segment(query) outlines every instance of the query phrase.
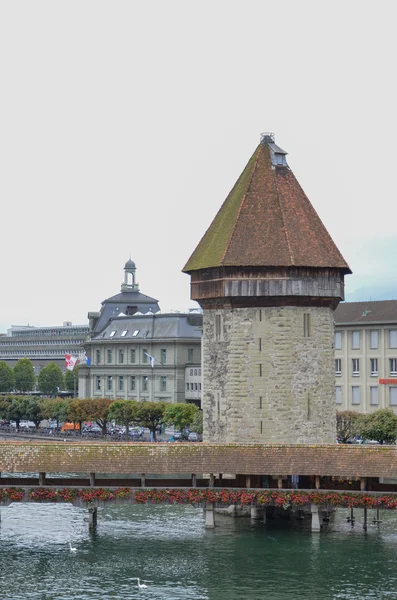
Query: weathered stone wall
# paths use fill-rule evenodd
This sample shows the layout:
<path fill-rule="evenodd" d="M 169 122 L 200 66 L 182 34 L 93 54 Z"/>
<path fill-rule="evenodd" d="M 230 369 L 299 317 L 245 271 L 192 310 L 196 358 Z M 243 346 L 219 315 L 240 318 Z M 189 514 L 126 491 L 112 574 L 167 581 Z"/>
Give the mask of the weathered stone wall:
<path fill-rule="evenodd" d="M 334 361 L 334 333 L 333 312 L 330 308 L 310 307 L 279 307 L 224 309 L 204 309 L 203 349 L 204 359 L 204 394 L 203 401 L 204 423 L 204 440 L 213 442 L 288 443 L 334 443 L 336 439 Z M 304 315 L 309 315 L 309 335 L 305 337 L 304 326 Z M 216 318 L 219 326 L 216 331 Z"/>

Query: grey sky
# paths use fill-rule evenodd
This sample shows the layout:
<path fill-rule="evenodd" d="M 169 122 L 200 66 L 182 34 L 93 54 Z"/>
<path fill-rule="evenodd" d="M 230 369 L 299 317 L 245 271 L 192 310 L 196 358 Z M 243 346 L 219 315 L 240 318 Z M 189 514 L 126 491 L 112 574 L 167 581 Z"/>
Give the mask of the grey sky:
<path fill-rule="evenodd" d="M 119 292 L 124 264 L 130 255 L 135 262 L 142 292 L 159 299 L 162 310 L 194 307 L 189 294 L 189 277 L 180 272 L 259 142 L 261 131 L 274 131 L 277 143 L 288 152 L 287 161 L 355 275 L 347 277 L 347 299 L 358 299 L 361 289 L 374 300 L 381 287 L 385 298 L 397 297 L 397 210 L 394 175 L 396 156 L 396 3 L 392 1 L 311 1 L 221 0 L 83 1 L 6 1 L 0 3 L 1 119 L 0 151 L 1 165 L 0 191 L 2 200 L 0 333 L 13 324 L 54 325 L 66 320 L 84 324 L 88 311 L 99 310 L 102 300 Z"/>

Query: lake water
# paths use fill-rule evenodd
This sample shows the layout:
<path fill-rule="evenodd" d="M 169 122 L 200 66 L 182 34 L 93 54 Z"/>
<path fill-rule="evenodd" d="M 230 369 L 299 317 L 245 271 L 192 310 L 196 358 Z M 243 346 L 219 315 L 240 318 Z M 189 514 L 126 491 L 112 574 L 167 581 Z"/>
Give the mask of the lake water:
<path fill-rule="evenodd" d="M 369 522 L 368 533 L 363 533 L 361 511 L 356 511 L 357 519 L 354 528 L 346 522 L 347 510 L 340 510 L 324 532 L 316 535 L 301 529 L 299 522 L 292 528 L 282 521 L 263 523 L 217 515 L 216 530 L 204 530 L 203 510 L 188 506 L 144 506 L 138 505 L 110 506 L 98 510 L 98 527 L 95 534 L 88 533 L 87 510 L 64 504 L 14 504 L 1 509 L 2 520 L 0 530 L 0 598 L 10 600 L 100 600 L 161 599 L 266 600 L 397 599 L 397 514 L 381 513 L 385 521 L 379 526 L 371 524 L 375 511 L 368 511 Z M 134 576 L 146 581 L 147 589 L 139 590 Z M 78 550 L 70 553 L 69 541 Z"/>

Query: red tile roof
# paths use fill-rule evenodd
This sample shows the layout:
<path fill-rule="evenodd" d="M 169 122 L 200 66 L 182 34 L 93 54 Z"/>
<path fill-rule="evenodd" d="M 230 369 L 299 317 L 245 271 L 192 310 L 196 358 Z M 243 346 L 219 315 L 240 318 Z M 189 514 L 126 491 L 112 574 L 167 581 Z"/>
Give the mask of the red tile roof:
<path fill-rule="evenodd" d="M 286 166 L 273 166 L 268 145 L 260 143 L 253 155 L 205 234 L 183 269 L 186 272 L 213 267 L 226 266 L 248 266 L 336 268 L 350 274 L 349 267 L 343 258 L 291 170 Z"/>

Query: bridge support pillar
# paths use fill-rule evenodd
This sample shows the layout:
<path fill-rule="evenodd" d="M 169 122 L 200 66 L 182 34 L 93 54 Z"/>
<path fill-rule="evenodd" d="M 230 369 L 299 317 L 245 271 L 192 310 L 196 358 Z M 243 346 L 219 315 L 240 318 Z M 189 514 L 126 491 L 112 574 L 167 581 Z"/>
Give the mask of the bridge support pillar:
<path fill-rule="evenodd" d="M 205 528 L 209 528 L 210 529 L 215 528 L 215 526 L 214 505 L 211 503 L 206 503 L 205 508 Z"/>
<path fill-rule="evenodd" d="M 39 472 L 39 484 L 40 486 L 44 486 L 46 482 L 45 483 L 46 473 L 44 472 Z"/>
<path fill-rule="evenodd" d="M 95 529 L 97 525 L 97 507 L 91 507 L 88 509 L 89 515 L 89 529 Z"/>
<path fill-rule="evenodd" d="M 196 487 L 196 474 L 192 474 L 191 476 L 192 482 L 192 487 Z"/>
<path fill-rule="evenodd" d="M 264 510 L 263 508 L 256 507 L 252 506 L 251 509 L 251 520 L 259 520 L 262 518 Z"/>
<path fill-rule="evenodd" d="M 90 473 L 90 487 L 95 487 L 95 473 Z"/>
<path fill-rule="evenodd" d="M 141 487 L 146 487 L 146 479 L 145 474 L 141 474 Z"/>
<path fill-rule="evenodd" d="M 321 526 L 320 527 L 319 509 L 317 505 L 313 504 L 311 504 L 311 531 L 314 532 L 320 532 Z"/>
<path fill-rule="evenodd" d="M 366 508 L 363 509 L 364 515 L 363 528 L 365 532 L 367 529 L 367 513 L 368 509 Z"/>

